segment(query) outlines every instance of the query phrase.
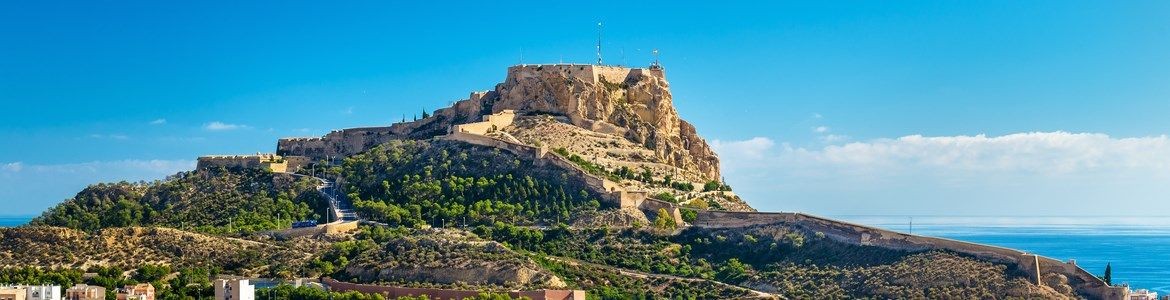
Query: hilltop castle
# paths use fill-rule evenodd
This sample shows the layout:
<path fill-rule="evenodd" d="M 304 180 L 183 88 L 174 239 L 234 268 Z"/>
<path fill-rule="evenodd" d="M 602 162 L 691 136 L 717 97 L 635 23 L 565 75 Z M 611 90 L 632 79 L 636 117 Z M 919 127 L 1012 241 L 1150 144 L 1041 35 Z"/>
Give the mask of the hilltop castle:
<path fill-rule="evenodd" d="M 506 79 L 492 90 L 473 93 L 466 99 L 455 102 L 451 107 L 439 109 L 426 118 L 379 127 L 352 128 L 333 131 L 321 137 L 281 138 L 277 143 L 276 158 L 261 156 L 217 156 L 200 158 L 199 168 L 217 166 L 240 167 L 273 166 L 263 161 L 273 159 L 286 161 L 285 171 L 294 171 L 308 162 L 317 162 L 357 154 L 389 141 L 397 139 L 424 139 L 447 134 L 457 125 L 503 117 L 487 117 L 504 112 L 514 115 L 535 114 L 551 114 L 565 117 L 574 125 L 593 131 L 621 136 L 655 151 L 659 160 L 679 168 L 694 170 L 710 180 L 719 178 L 718 158 L 702 138 L 697 135 L 694 126 L 679 118 L 674 108 L 664 70 L 657 64 L 647 68 L 638 68 L 577 64 L 542 64 L 538 65 L 517 65 L 508 68 Z"/>

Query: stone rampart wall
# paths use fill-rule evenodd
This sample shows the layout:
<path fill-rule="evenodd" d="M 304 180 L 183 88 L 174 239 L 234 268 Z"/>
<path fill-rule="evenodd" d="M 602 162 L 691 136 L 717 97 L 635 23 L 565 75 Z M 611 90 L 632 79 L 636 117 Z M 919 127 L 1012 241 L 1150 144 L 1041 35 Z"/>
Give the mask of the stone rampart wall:
<path fill-rule="evenodd" d="M 379 294 L 389 299 L 411 296 L 426 296 L 430 299 L 441 300 L 460 300 L 468 298 L 474 298 L 481 292 L 473 290 L 440 289 L 428 288 L 413 288 L 360 284 L 342 282 L 329 278 L 323 278 L 322 283 L 329 287 L 331 291 L 343 292 L 350 291 L 355 291 L 368 294 Z M 511 291 L 506 293 L 511 297 L 518 298 L 524 297 L 535 300 L 586 300 L 586 292 L 579 290 L 534 290 L 532 291 Z"/>
<path fill-rule="evenodd" d="M 259 157 L 248 155 L 240 155 L 238 156 L 205 156 L 197 158 L 197 169 L 203 169 L 219 167 L 232 168 L 261 168 L 261 162 Z"/>
<path fill-rule="evenodd" d="M 654 214 L 661 208 L 671 213 L 671 217 L 677 225 L 684 225 L 678 204 L 648 198 L 646 192 L 627 191 L 617 183 L 589 173 L 564 157 L 555 154 L 546 156 L 546 149 L 511 142 L 487 136 L 461 132 L 454 132 L 442 138 L 483 146 L 498 148 L 526 158 L 533 159 L 537 165 L 551 165 L 569 172 L 573 177 L 581 179 L 586 187 L 599 193 L 603 196 L 602 200 L 618 206 L 622 208 L 635 207 Z"/>
<path fill-rule="evenodd" d="M 1033 283 L 1039 274 L 1052 273 L 1062 274 L 1070 278 L 1070 283 L 1080 292 L 1099 299 L 1118 299 L 1122 293 L 1121 288 L 1107 286 L 1099 279 L 1076 265 L 1041 256 L 1036 256 L 1013 249 L 941 238 L 918 236 L 800 213 L 736 212 L 699 210 L 693 226 L 705 228 L 732 228 L 759 225 L 783 225 L 804 230 L 808 232 L 822 232 L 827 237 L 843 243 L 872 246 L 908 251 L 947 250 L 965 254 L 986 260 L 1010 265 L 1029 274 Z M 1037 259 L 1040 270 L 1036 271 Z"/>

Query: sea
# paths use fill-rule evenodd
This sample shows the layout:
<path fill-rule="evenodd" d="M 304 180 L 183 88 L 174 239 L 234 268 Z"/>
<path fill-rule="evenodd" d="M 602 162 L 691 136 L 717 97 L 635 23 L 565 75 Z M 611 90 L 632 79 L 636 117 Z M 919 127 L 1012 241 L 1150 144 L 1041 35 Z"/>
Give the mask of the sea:
<path fill-rule="evenodd" d="M 30 216 L 0 216 L 0 227 L 13 227 L 23 225 L 28 223 L 34 217 Z"/>
<path fill-rule="evenodd" d="M 1149 289 L 1163 295 L 1170 295 L 1170 217 L 1088 217 L 1084 216 L 1054 217 L 1049 216 L 1039 217 L 1016 216 L 1008 217 L 968 216 L 861 216 L 853 215 L 837 216 L 829 215 L 833 218 L 896 231 L 1006 247 L 1065 261 L 1073 260 L 1084 269 L 1099 276 L 1103 274 L 1106 264 L 1111 264 L 1114 284 L 1127 284 L 1134 289 Z M 26 224 L 33 217 L 11 216 L 0 216 L 0 227 L 11 227 Z"/>
<path fill-rule="evenodd" d="M 1073 260 L 1086 271 L 1101 276 L 1107 264 L 1111 265 L 1113 284 L 1127 284 L 1133 289 L 1149 289 L 1163 295 L 1170 294 L 1170 217 L 1101 217 L 1093 216 L 1045 217 L 929 216 L 829 216 L 837 219 L 897 231 L 1011 248 L 1063 261 Z"/>

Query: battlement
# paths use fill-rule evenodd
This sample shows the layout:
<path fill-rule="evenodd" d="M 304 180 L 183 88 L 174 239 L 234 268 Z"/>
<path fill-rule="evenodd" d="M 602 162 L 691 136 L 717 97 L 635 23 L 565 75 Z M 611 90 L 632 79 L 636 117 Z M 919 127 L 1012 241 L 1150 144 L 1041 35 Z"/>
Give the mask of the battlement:
<path fill-rule="evenodd" d="M 580 80 L 591 83 L 598 83 L 602 81 L 616 83 L 625 81 L 631 77 L 639 77 L 642 75 L 665 78 L 664 70 L 660 67 L 642 68 L 633 68 L 614 66 L 583 64 L 522 64 L 509 67 L 507 77 L 509 80 L 536 77 L 540 77 L 542 73 L 557 73 L 563 76 Z"/>
<path fill-rule="evenodd" d="M 205 169 L 218 167 L 233 168 L 239 168 L 262 169 L 273 172 L 294 172 L 309 163 L 309 159 L 301 156 L 290 156 L 286 157 L 270 153 L 258 153 L 254 155 L 212 155 L 202 156 L 197 159 L 197 169 Z"/>

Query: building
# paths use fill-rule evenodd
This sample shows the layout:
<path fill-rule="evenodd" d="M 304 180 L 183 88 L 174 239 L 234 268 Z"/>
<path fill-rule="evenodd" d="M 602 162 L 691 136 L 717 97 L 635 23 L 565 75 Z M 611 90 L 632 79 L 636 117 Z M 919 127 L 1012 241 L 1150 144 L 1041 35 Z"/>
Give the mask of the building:
<path fill-rule="evenodd" d="M 27 286 L 27 295 L 26 300 L 61 300 L 61 287 L 56 285 L 40 285 L 38 286 Z"/>
<path fill-rule="evenodd" d="M 26 300 L 27 292 L 26 288 L 19 286 L 0 286 L 0 300 Z"/>
<path fill-rule="evenodd" d="M 105 296 L 106 288 L 99 286 L 94 286 L 83 284 L 78 284 L 66 290 L 65 295 L 65 300 L 105 300 Z"/>
<path fill-rule="evenodd" d="M 1129 295 L 1128 300 L 1158 300 L 1157 292 L 1146 290 L 1148 289 L 1137 289 L 1139 290 L 1132 291 Z"/>
<path fill-rule="evenodd" d="M 214 300 L 255 300 L 255 289 L 254 285 L 250 284 L 248 280 L 244 279 L 217 279 L 214 283 Z"/>
<path fill-rule="evenodd" d="M 54 285 L 18 285 L 14 286 L 0 286 L 0 300 L 61 300 L 61 287 Z"/>
<path fill-rule="evenodd" d="M 128 285 L 118 291 L 116 299 L 119 300 L 155 300 L 155 289 L 150 283 L 141 283 L 143 284 L 132 285 Z"/>

